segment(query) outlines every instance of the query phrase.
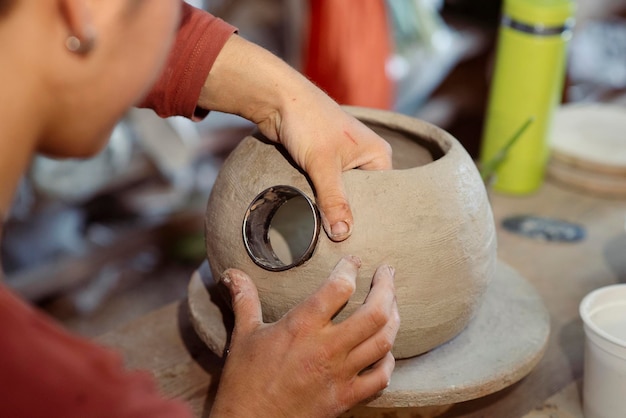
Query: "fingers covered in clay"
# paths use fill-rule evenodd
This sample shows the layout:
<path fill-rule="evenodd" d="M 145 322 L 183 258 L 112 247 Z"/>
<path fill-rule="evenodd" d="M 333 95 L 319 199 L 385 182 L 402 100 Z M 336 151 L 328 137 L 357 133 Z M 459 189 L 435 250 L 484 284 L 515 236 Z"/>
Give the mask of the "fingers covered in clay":
<path fill-rule="evenodd" d="M 231 303 L 235 318 L 237 330 L 243 332 L 249 332 L 263 323 L 261 307 L 256 286 L 247 274 L 240 270 L 234 269 L 228 269 L 223 274 L 220 281 L 228 288 L 231 296 Z"/>
<path fill-rule="evenodd" d="M 342 241 L 346 239 L 351 235 L 353 223 L 353 217 L 349 203 L 343 185 L 341 176 L 342 172 L 341 167 L 335 167 L 329 166 L 318 169 L 312 177 L 315 186 L 318 191 L 318 195 L 316 199 L 321 214 L 323 227 L 330 239 L 334 241 Z"/>
<path fill-rule="evenodd" d="M 380 359 L 390 352 L 400 325 L 400 318 L 395 294 L 394 281 L 395 272 L 392 267 L 385 265 L 377 269 L 373 279 L 370 292 L 364 304 L 347 319 L 336 326 L 340 329 L 340 335 L 346 340 L 346 344 L 354 346 L 346 365 L 356 371 L 362 370 Z"/>
<path fill-rule="evenodd" d="M 251 279 L 241 271 L 232 269 L 224 273 L 221 281 L 229 287 L 236 319 L 230 348 L 211 417 L 249 417 L 334 417 L 388 386 L 395 361 L 390 352 L 399 324 L 393 284 L 393 270 L 386 266 L 380 267 L 374 275 L 370 292 L 362 307 L 342 323 L 334 324 L 332 318 L 352 296 L 361 262 L 357 257 L 343 257 L 317 291 L 275 323 L 263 324 L 257 292 Z M 254 393 L 259 396 L 247 397 L 246 393 Z"/>
<path fill-rule="evenodd" d="M 342 241 L 350 237 L 353 226 L 353 217 L 347 195 L 344 189 L 341 173 L 351 169 L 382 170 L 391 169 L 391 148 L 385 140 L 345 111 L 331 98 L 301 74 L 267 51 L 238 36 L 232 36 L 221 51 L 201 92 L 198 105 L 202 108 L 237 114 L 255 123 L 267 139 L 281 143 L 300 168 L 307 172 L 314 185 L 318 204 L 324 220 L 324 228 L 331 241 Z"/>
<path fill-rule="evenodd" d="M 318 291 L 298 306 L 295 310 L 310 318 L 317 318 L 325 323 L 329 322 L 351 297 L 355 290 L 357 273 L 361 265 L 361 261 L 358 257 L 349 256 L 341 259 Z"/>

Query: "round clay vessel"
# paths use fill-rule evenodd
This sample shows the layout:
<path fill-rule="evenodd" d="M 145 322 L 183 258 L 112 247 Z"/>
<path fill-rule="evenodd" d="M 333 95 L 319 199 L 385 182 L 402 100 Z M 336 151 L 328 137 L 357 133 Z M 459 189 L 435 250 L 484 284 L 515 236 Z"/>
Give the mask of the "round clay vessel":
<path fill-rule="evenodd" d="M 401 324 L 392 352 L 396 358 L 411 357 L 425 352 L 451 339 L 461 332 L 473 317 L 496 267 L 496 238 L 493 217 L 484 185 L 472 159 L 456 139 L 443 130 L 420 120 L 396 113 L 362 108 L 346 107 L 348 111 L 388 141 L 393 149 L 393 170 L 381 171 L 349 170 L 342 175 L 354 217 L 353 234 L 342 243 L 332 242 L 320 228 L 312 184 L 281 147 L 253 135 L 246 137 L 223 164 L 209 199 L 206 216 L 206 239 L 207 255 L 214 278 L 232 266 L 250 274 L 258 288 L 265 322 L 274 322 L 318 288 L 343 255 L 355 255 L 362 259 L 355 294 L 334 320 L 341 321 L 362 304 L 367 295 L 375 269 L 382 263 L 392 264 L 396 271 L 395 281 Z"/>

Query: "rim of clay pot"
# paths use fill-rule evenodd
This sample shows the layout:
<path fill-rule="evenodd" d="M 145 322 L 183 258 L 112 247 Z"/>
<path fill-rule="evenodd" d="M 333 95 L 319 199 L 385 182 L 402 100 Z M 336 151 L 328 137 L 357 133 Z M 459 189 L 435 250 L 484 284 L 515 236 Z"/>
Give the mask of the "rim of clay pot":
<path fill-rule="evenodd" d="M 403 168 L 399 170 L 418 168 L 438 161 L 442 159 L 452 152 L 456 152 L 459 147 L 464 149 L 457 139 L 453 137 L 450 133 L 431 123 L 411 116 L 387 110 L 369 108 L 365 107 L 351 106 L 342 105 L 342 108 L 373 130 L 382 137 L 386 137 L 383 132 L 401 133 L 404 138 L 424 149 L 430 156 L 432 160 L 413 166 Z M 394 166 L 393 171 L 399 171 Z"/>
<path fill-rule="evenodd" d="M 321 227 L 321 218 L 316 205 L 307 195 L 296 187 L 285 185 L 277 185 L 268 188 L 257 195 L 250 204 L 245 213 L 242 226 L 243 242 L 248 254 L 255 264 L 269 271 L 284 271 L 300 265 L 310 259 L 316 247 Z M 295 254 L 291 262 L 285 262 L 277 254 L 271 243 L 270 232 L 274 218 L 280 208 L 287 202 L 296 198 L 303 198 L 306 204 L 312 223 L 311 237 L 307 247 L 299 254 Z"/>

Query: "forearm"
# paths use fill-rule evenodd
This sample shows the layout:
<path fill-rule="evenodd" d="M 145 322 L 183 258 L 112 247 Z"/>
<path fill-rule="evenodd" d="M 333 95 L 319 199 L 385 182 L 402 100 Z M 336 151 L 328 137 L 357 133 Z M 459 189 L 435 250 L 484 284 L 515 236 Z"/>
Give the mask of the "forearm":
<path fill-rule="evenodd" d="M 325 102 L 333 102 L 301 74 L 275 55 L 259 46 L 237 35 L 232 35 L 222 49 L 213 65 L 200 94 L 198 106 L 203 109 L 220 111 L 239 115 L 259 125 L 264 134 L 273 140 L 278 140 L 280 119 L 288 107 L 300 107 L 308 102 L 321 100 Z"/>
<path fill-rule="evenodd" d="M 342 172 L 355 168 L 370 170 L 391 169 L 391 150 L 388 144 L 372 130 L 342 110 L 336 102 L 297 71 L 269 52 L 235 35 L 231 35 L 216 58 L 203 86 L 197 104 L 199 108 L 237 114 L 256 123 L 266 137 L 283 145 L 296 164 L 307 173 L 313 183 L 325 230 L 332 240 L 341 241 L 350 236 L 353 220 L 342 181 Z"/>

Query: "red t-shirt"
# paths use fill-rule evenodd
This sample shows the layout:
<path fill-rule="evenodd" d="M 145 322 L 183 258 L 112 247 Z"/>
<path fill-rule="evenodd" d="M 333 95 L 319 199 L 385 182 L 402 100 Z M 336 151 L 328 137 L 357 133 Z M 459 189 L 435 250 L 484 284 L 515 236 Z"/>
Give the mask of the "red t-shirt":
<path fill-rule="evenodd" d="M 159 394 L 152 376 L 148 372 L 124 370 L 120 356 L 112 351 L 70 334 L 43 314 L 28 306 L 4 287 L 0 287 L 0 417 L 15 418 L 59 417 L 68 418 L 127 418 L 148 417 L 153 418 L 190 417 L 191 413 L 185 404 L 164 398 Z"/>
<path fill-rule="evenodd" d="M 88 340 L 73 336 L 45 315 L 22 301 L 4 286 L 0 284 L 0 417 L 20 418 L 25 417 L 102 418 L 147 417 L 154 418 L 191 417 L 191 412 L 184 403 L 166 399 L 159 393 L 153 378 L 149 372 L 124 370 L 121 356 Z M 192 118 L 202 117 L 203 113 L 196 108 L 201 88 L 219 52 L 228 38 L 236 30 L 232 26 L 206 13 L 185 4 L 180 28 L 165 71 L 143 102 L 142 107 L 151 107 L 161 116 L 183 115 Z"/>
<path fill-rule="evenodd" d="M 160 78 L 145 99 L 140 103 L 139 107 L 153 108 L 160 117 L 181 116 L 196 120 L 201 119 L 207 114 L 206 110 L 200 109 L 196 106 L 199 98 L 201 89 L 214 62 L 223 46 L 229 38 L 236 30 L 233 26 L 216 17 L 185 4 L 182 14 L 181 25 L 177 35 L 175 46 L 171 52 L 165 69 Z"/>

